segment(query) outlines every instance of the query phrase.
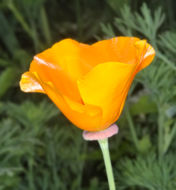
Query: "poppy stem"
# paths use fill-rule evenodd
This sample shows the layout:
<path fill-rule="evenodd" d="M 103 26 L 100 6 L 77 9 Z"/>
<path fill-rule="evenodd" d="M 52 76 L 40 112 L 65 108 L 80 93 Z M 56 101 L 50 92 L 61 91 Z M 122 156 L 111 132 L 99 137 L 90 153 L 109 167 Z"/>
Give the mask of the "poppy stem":
<path fill-rule="evenodd" d="M 110 156 L 109 151 L 108 139 L 106 138 L 107 139 L 99 140 L 98 140 L 100 147 L 102 151 L 103 156 L 106 169 L 107 179 L 108 177 L 109 188 L 110 190 L 114 190 L 116 189 L 115 186 L 114 177 L 112 167 Z"/>

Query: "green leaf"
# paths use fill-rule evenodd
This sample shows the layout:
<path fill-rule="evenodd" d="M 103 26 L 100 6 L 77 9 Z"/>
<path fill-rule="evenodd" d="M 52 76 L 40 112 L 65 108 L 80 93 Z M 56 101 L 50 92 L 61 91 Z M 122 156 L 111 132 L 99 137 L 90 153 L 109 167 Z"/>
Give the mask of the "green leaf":
<path fill-rule="evenodd" d="M 138 143 L 138 148 L 141 153 L 145 153 L 149 151 L 152 146 L 150 139 L 150 136 L 148 135 L 146 135 L 142 137 L 143 138 L 138 141 L 139 145 Z"/>
<path fill-rule="evenodd" d="M 0 58 L 0 66 L 5 67 L 9 65 L 9 61 L 8 61 L 4 59 Z"/>
<path fill-rule="evenodd" d="M 144 95 L 140 97 L 137 102 L 131 105 L 130 108 L 130 113 L 133 115 L 145 114 L 150 113 L 155 113 L 157 112 L 157 108 L 156 103 L 152 101 L 150 97 L 148 95 Z"/>
<path fill-rule="evenodd" d="M 0 25 L 1 23 L 0 30 L 0 38 L 6 47 L 9 52 L 13 55 L 14 54 L 14 50 L 19 48 L 20 47 L 17 39 L 14 32 L 14 29 L 9 22 L 5 16 L 1 13 L 0 14 Z"/>
<path fill-rule="evenodd" d="M 176 189 L 176 182 L 175 184 L 176 174 L 175 155 L 171 154 L 165 156 L 162 160 L 158 161 L 156 154 L 152 153 L 149 152 L 147 155 L 143 156 L 138 156 L 137 159 L 124 159 L 120 162 L 122 163 L 117 162 L 117 166 L 121 172 L 121 175 L 119 175 L 118 179 L 123 189 L 131 189 L 134 187 L 140 187 L 138 188 L 133 188 L 136 189 L 143 189 L 143 188 L 147 190 L 172 190 Z"/>
<path fill-rule="evenodd" d="M 57 115 L 59 111 L 54 105 L 49 103 L 45 101 L 42 101 L 38 104 L 34 103 L 30 101 L 26 101 L 22 103 L 24 104 L 19 105 L 19 104 L 10 103 L 10 102 L 6 104 L 6 109 L 9 115 L 25 126 L 43 126 L 47 122 L 53 117 Z"/>
<path fill-rule="evenodd" d="M 108 4 L 112 7 L 113 10 L 114 8 L 114 11 L 119 11 L 122 6 L 123 8 L 124 4 L 130 3 L 129 2 L 129 0 L 117 0 L 119 1 L 115 0 L 106 0 Z"/>
<path fill-rule="evenodd" d="M 13 86 L 14 82 L 14 81 L 16 78 L 16 68 L 14 67 L 10 67 L 6 69 L 0 74 L 0 98 L 5 95 L 8 89 L 12 86 Z"/>

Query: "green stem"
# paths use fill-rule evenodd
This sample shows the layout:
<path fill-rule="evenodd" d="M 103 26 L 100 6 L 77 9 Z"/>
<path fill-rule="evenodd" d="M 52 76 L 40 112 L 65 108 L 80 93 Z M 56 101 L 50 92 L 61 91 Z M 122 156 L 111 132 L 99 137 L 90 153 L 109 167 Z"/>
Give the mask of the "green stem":
<path fill-rule="evenodd" d="M 165 154 L 169 148 L 173 139 L 174 139 L 176 132 L 176 123 L 175 123 L 171 131 L 168 135 L 166 139 L 165 138 L 165 142 L 163 150 L 163 154 Z"/>
<path fill-rule="evenodd" d="M 36 53 L 40 51 L 41 49 L 41 47 L 38 34 L 37 31 L 36 25 L 35 22 L 34 23 L 32 19 L 31 22 L 30 20 L 33 35 L 33 40 L 35 51 Z"/>
<path fill-rule="evenodd" d="M 28 179 L 30 190 L 35 190 L 34 181 L 34 177 L 33 179 L 34 174 L 33 173 L 33 169 L 34 161 L 32 157 L 31 156 L 28 160 L 28 165 L 29 169 L 28 176 L 27 175 Z"/>
<path fill-rule="evenodd" d="M 32 38 L 33 38 L 33 34 L 30 28 L 24 19 L 21 13 L 20 12 L 15 6 L 12 1 L 9 1 L 8 6 L 8 7 L 12 12 L 17 20 L 21 25 L 28 35 Z"/>
<path fill-rule="evenodd" d="M 163 152 L 164 136 L 163 126 L 164 128 L 163 123 L 164 123 L 162 111 L 160 110 L 162 110 L 160 107 L 159 111 L 158 120 L 158 150 L 159 158 L 161 159 L 163 155 L 164 150 Z"/>
<path fill-rule="evenodd" d="M 14 4 L 13 1 L 10 0 L 8 3 L 8 7 L 11 11 L 19 23 L 20 23 L 24 30 L 28 35 L 28 36 L 32 38 L 35 48 L 36 52 L 37 52 L 41 49 L 40 46 L 39 37 L 37 35 L 37 30 L 33 20 L 31 20 L 31 26 L 29 26 L 27 22 L 25 20 L 22 14 L 21 13 Z"/>
<path fill-rule="evenodd" d="M 134 144 L 137 150 L 139 150 L 139 146 L 137 145 L 139 145 L 137 136 L 133 122 L 132 117 L 131 119 L 130 111 L 129 113 L 128 109 L 126 109 L 126 118 L 127 118 L 130 130 Z"/>
<path fill-rule="evenodd" d="M 50 45 L 52 40 L 51 39 L 51 35 L 49 25 L 47 16 L 44 6 L 42 6 L 40 10 L 41 20 L 42 26 L 42 30 L 45 38 L 48 44 L 49 45 Z"/>
<path fill-rule="evenodd" d="M 108 139 L 102 139 L 104 140 L 100 140 L 98 141 L 102 151 L 105 165 L 106 169 L 107 179 L 108 177 L 109 188 L 110 190 L 114 190 L 116 189 L 115 186 L 114 178 L 112 168 L 110 156 L 109 152 Z"/>

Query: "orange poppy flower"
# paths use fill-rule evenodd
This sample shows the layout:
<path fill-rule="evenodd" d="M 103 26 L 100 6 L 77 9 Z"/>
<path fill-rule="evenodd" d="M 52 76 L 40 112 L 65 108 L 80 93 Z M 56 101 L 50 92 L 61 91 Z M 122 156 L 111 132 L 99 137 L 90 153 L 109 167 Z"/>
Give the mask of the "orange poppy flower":
<path fill-rule="evenodd" d="M 65 39 L 55 44 L 50 48 L 36 55 L 31 63 L 29 71 L 23 74 L 20 83 L 21 90 L 25 92 L 37 92 L 47 94 L 48 96 L 71 122 L 79 128 L 89 131 L 97 131 L 105 129 L 115 122 L 119 117 L 123 108 L 128 91 L 135 76 L 139 71 L 149 65 L 154 58 L 155 52 L 151 45 L 147 44 L 146 40 L 141 40 L 135 37 L 115 37 L 115 38 L 100 41 L 91 45 L 83 44 L 71 39 Z"/>

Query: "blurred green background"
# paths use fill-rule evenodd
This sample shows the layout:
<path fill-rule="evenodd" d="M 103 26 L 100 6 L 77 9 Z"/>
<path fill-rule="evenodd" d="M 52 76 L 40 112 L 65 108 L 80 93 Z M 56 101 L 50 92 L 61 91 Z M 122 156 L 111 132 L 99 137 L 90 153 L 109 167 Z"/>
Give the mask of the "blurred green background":
<path fill-rule="evenodd" d="M 45 95 L 37 94 L 26 94 L 20 91 L 19 82 L 21 74 L 28 69 L 33 56 L 38 52 L 42 51 L 61 39 L 70 37 L 82 42 L 91 43 L 99 40 L 122 35 L 144 37 L 152 44 L 156 51 L 156 57 L 152 64 L 146 69 L 138 74 L 131 88 L 123 113 L 117 123 L 121 129 L 118 135 L 110 139 L 110 148 L 117 189 L 132 190 L 176 190 L 176 184 L 176 56 L 176 0 L 155 0 L 151 1 L 137 0 L 0 0 L 0 130 L 0 190 L 107 190 L 108 186 L 101 152 L 96 142 L 85 142 L 82 138 L 82 131 L 73 126 L 58 110 Z"/>

